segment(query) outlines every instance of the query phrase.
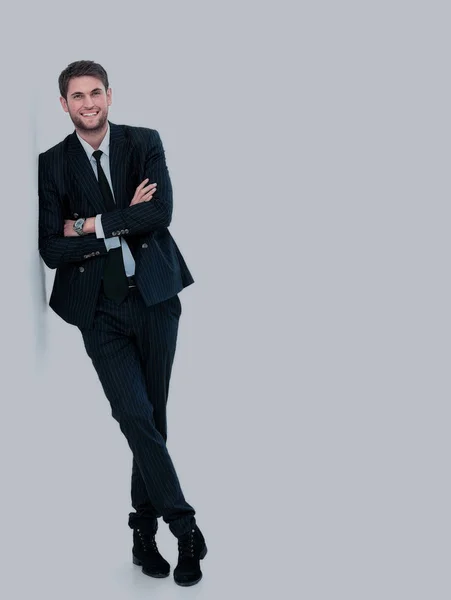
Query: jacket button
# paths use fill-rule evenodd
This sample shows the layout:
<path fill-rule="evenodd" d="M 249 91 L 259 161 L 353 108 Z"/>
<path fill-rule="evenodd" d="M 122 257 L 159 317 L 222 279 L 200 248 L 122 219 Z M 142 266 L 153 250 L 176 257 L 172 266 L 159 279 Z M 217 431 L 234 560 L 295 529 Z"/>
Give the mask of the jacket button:
<path fill-rule="evenodd" d="M 125 229 L 125 234 L 128 234 L 129 232 L 129 230 L 127 229 Z"/>
<path fill-rule="evenodd" d="M 80 266 L 79 269 L 80 272 L 84 272 L 85 268 L 84 270 L 84 267 Z"/>
<path fill-rule="evenodd" d="M 96 251 L 95 255 L 96 253 L 96 255 L 100 255 L 100 251 Z"/>
<path fill-rule="evenodd" d="M 147 243 L 143 243 L 142 246 L 142 248 L 147 248 L 148 246 L 148 244 Z"/>
<path fill-rule="evenodd" d="M 78 213 L 74 213 L 73 216 L 75 219 L 78 219 L 79 215 Z"/>

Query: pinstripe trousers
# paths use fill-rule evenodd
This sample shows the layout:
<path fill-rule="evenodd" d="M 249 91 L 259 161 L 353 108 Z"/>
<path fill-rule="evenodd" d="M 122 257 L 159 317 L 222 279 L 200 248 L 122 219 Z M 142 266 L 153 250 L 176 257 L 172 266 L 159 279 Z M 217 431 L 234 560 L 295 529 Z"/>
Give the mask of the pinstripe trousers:
<path fill-rule="evenodd" d="M 172 461 L 166 446 L 167 433 L 166 410 L 171 372 L 175 353 L 179 319 L 181 314 L 181 302 L 177 295 L 147 308 L 137 288 L 131 288 L 128 297 L 118 306 L 101 292 L 97 303 L 93 327 L 89 329 L 80 328 L 87 353 L 91 359 L 112 410 L 112 414 L 126 438 L 133 455 L 131 482 L 131 503 L 136 512 L 129 514 L 129 526 L 154 533 L 157 529 L 157 518 L 162 517 L 177 538 L 195 525 L 195 510 L 186 502 Z"/>

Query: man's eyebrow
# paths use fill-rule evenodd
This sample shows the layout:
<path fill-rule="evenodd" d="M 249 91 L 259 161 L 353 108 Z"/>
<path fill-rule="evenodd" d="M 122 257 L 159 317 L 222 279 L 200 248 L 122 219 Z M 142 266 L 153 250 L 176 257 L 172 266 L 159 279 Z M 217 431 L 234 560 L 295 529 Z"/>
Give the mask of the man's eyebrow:
<path fill-rule="evenodd" d="M 83 95 L 83 92 L 82 92 L 77 91 L 73 93 L 72 92 L 71 97 L 77 95 Z M 102 91 L 101 88 L 97 88 L 99 87 L 95 88 L 90 92 L 92 93 L 96 91 Z"/>

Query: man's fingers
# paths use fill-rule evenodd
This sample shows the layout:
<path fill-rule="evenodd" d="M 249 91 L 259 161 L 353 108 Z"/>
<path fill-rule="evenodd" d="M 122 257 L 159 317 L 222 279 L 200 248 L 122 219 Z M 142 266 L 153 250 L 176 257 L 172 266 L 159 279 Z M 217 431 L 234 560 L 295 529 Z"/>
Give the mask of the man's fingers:
<path fill-rule="evenodd" d="M 156 190 L 157 184 L 153 183 L 147 186 L 140 189 L 138 185 L 135 195 L 130 204 L 130 205 L 134 205 L 141 202 L 150 200 Z M 142 186 L 144 182 L 141 184 Z"/>
<path fill-rule="evenodd" d="M 144 187 L 149 180 L 149 178 L 147 178 L 142 182 L 140 183 L 136 189 L 137 192 L 143 190 Z M 155 186 L 157 185 L 156 183 L 152 183 L 145 187 Z"/>
<path fill-rule="evenodd" d="M 145 184 L 145 183 L 149 181 L 149 179 L 147 178 L 137 186 L 136 191 L 140 191 Z"/>
<path fill-rule="evenodd" d="M 145 202 L 149 201 L 152 198 L 154 191 L 151 191 L 144 195 L 141 195 L 140 199 L 136 201 L 138 202 L 135 203 Z"/>
<path fill-rule="evenodd" d="M 155 188 L 144 193 L 142 192 L 140 193 L 138 198 L 142 201 L 142 200 L 146 198 L 150 195 L 150 196 L 154 194 L 155 190 Z"/>
<path fill-rule="evenodd" d="M 149 184 L 149 185 L 145 187 L 140 190 L 141 194 L 145 194 L 149 192 L 147 191 L 154 190 L 155 190 L 157 185 L 156 183 L 152 183 L 154 184 Z"/>

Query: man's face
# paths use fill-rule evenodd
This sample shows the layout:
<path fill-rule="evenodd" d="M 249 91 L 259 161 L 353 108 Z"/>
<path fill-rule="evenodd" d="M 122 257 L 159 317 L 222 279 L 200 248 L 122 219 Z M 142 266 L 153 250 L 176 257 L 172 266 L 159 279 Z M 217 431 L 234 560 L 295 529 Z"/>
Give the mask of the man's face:
<path fill-rule="evenodd" d="M 71 119 L 75 126 L 78 130 L 94 132 L 102 129 L 107 121 L 108 113 L 108 108 L 112 103 L 112 92 L 110 87 L 107 91 L 101 81 L 95 77 L 91 76 L 83 76 L 70 79 L 67 92 L 67 101 L 61 96 L 60 101 L 64 110 L 69 113 Z"/>

